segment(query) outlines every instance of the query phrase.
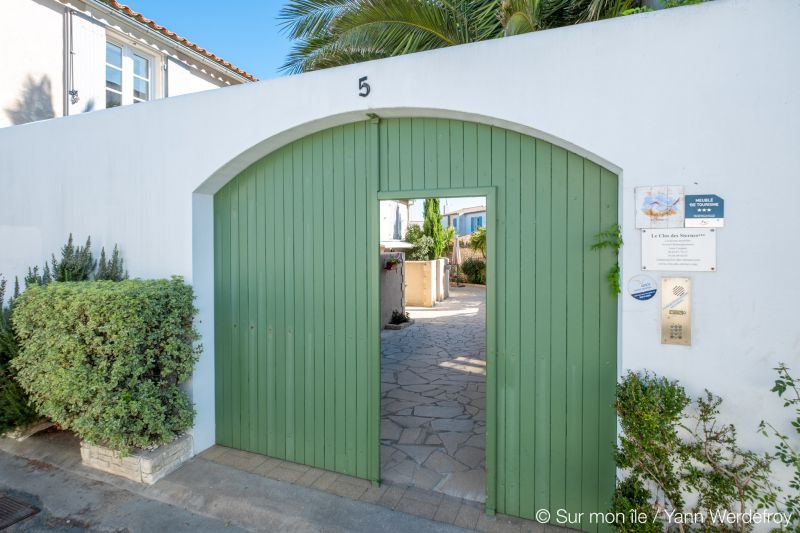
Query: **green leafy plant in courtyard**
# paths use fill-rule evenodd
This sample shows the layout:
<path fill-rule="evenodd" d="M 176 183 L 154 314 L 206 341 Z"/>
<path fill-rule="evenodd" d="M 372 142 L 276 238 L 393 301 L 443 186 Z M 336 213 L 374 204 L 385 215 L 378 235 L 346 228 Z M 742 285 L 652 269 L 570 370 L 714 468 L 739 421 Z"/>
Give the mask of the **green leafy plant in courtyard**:
<path fill-rule="evenodd" d="M 45 286 L 31 286 L 14 304 L 13 322 L 21 350 L 11 364 L 23 389 L 28 393 L 38 412 L 87 441 L 125 452 L 132 448 L 147 448 L 169 442 L 192 425 L 194 412 L 191 402 L 181 385 L 189 377 L 200 350 L 195 344 L 199 336 L 192 325 L 195 314 L 192 289 L 179 278 L 168 280 L 137 280 L 51 283 Z"/>
<path fill-rule="evenodd" d="M 469 283 L 478 284 L 486 284 L 486 262 L 476 258 L 469 258 L 464 261 L 461 267 L 463 273 Z"/>
<path fill-rule="evenodd" d="M 434 246 L 433 239 L 429 236 L 424 234 L 423 229 L 418 225 L 414 224 L 409 226 L 405 237 L 405 241 L 415 246 L 409 251 L 408 256 L 410 260 L 422 261 L 429 260 Z"/>
<path fill-rule="evenodd" d="M 411 321 L 409 313 L 404 313 L 398 310 L 393 310 L 392 315 L 390 320 L 390 324 L 397 325 Z"/>
<path fill-rule="evenodd" d="M 800 379 L 793 376 L 787 366 L 782 363 L 775 369 L 777 377 L 771 390 L 783 400 L 783 406 L 789 410 L 789 425 L 791 429 L 788 435 L 768 422 L 762 421 L 759 427 L 762 434 L 776 438 L 774 457 L 781 464 L 788 469 L 791 476 L 788 488 L 781 497 L 779 502 L 786 512 L 791 513 L 793 520 L 785 529 L 787 531 L 800 532 Z"/>
<path fill-rule="evenodd" d="M 486 237 L 487 233 L 485 227 L 481 227 L 471 234 L 470 239 L 470 246 L 474 251 L 479 251 L 484 258 L 486 258 Z"/>
<path fill-rule="evenodd" d="M 6 305 L 5 301 L 7 284 L 5 279 L 0 278 L 0 433 L 4 432 L 19 426 L 23 426 L 36 420 L 38 416 L 28 397 L 15 379 L 15 372 L 11 365 L 11 361 L 16 357 L 18 350 L 16 339 L 12 327 L 11 320 L 14 304 L 14 298 Z"/>
<path fill-rule="evenodd" d="M 678 383 L 646 372 L 638 373 L 629 372 L 618 385 L 615 405 L 622 431 L 616 450 L 617 465 L 627 474 L 618 484 L 614 500 L 614 510 L 628 516 L 631 510 L 648 510 L 649 516 L 658 518 L 659 527 L 683 532 L 694 526 L 674 521 L 666 524 L 667 513 L 711 513 L 721 510 L 741 512 L 756 506 L 770 506 L 774 504 L 776 491 L 771 479 L 770 456 L 743 449 L 738 444 L 735 426 L 718 422 L 720 399 L 708 391 L 693 402 Z M 735 524 L 714 524 L 708 521 L 702 524 L 703 529 L 749 531 L 753 525 L 742 522 Z M 617 522 L 617 529 L 624 531 L 653 531 L 649 522 L 633 523 L 629 520 L 624 523 Z M 695 496 L 696 502 L 688 506 L 686 497 L 691 494 Z"/>
<path fill-rule="evenodd" d="M 619 252 L 624 243 L 622 238 L 621 229 L 618 224 L 613 224 L 611 227 L 595 235 L 595 242 L 591 247 L 592 250 L 610 249 L 614 252 L 615 263 L 607 274 L 607 278 L 610 290 L 615 296 L 621 292 L 620 267 L 618 260 Z"/>

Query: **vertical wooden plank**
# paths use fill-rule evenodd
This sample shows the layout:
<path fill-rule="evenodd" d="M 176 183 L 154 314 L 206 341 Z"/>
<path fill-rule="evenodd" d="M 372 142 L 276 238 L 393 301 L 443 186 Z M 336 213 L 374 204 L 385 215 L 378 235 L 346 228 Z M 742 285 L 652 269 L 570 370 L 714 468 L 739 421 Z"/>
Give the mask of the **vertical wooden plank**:
<path fill-rule="evenodd" d="M 231 185 L 227 184 L 215 197 L 215 212 L 219 212 L 219 248 L 221 256 L 219 260 L 220 268 L 220 282 L 219 299 L 215 300 L 215 305 L 217 312 L 215 316 L 216 328 L 216 358 L 215 362 L 216 384 L 216 395 L 222 405 L 216 410 L 217 428 L 217 443 L 229 446 L 232 444 L 230 408 L 230 389 L 228 377 L 230 372 L 231 350 L 231 335 L 232 325 L 230 273 L 230 223 L 231 219 L 230 204 L 230 193 Z"/>
<path fill-rule="evenodd" d="M 323 151 L 324 135 L 319 133 L 314 136 L 313 151 L 313 178 L 312 182 L 313 192 L 314 232 L 314 283 L 314 326 L 315 340 L 314 344 L 315 396 L 314 422 L 315 430 L 314 449 L 314 465 L 321 468 L 325 466 L 325 320 L 325 267 L 328 258 L 324 252 L 325 211 L 324 194 L 325 187 L 324 180 L 324 158 Z"/>
<path fill-rule="evenodd" d="M 478 157 L 477 176 L 478 186 L 481 187 L 491 186 L 493 182 L 492 173 L 492 157 Z M 479 154 L 492 154 L 492 128 L 482 124 L 477 125 L 477 148 Z M 502 211 L 498 211 L 498 217 L 502 217 Z"/>
<path fill-rule="evenodd" d="M 388 164 L 389 159 L 388 154 L 389 149 L 388 136 L 388 121 L 383 121 L 379 124 L 380 132 L 380 143 L 379 147 L 380 153 L 380 191 L 390 191 Z"/>
<path fill-rule="evenodd" d="M 521 285 L 520 250 L 522 235 L 520 228 L 521 206 L 520 198 L 521 186 L 521 139 L 518 133 L 506 132 L 506 177 L 505 181 L 506 197 L 506 242 L 504 255 L 506 275 L 505 291 L 506 295 L 505 340 L 506 348 L 505 382 L 506 392 L 506 482 L 507 491 L 505 512 L 517 516 L 520 508 L 520 431 L 520 320 L 521 304 L 520 299 Z"/>
<path fill-rule="evenodd" d="M 278 335 L 276 302 L 278 297 L 279 286 L 276 280 L 276 272 L 277 268 L 275 259 L 276 241 L 275 229 L 276 225 L 276 191 L 275 158 L 271 157 L 266 160 L 265 171 L 265 209 L 267 210 L 265 220 L 265 247 L 268 260 L 266 265 L 267 281 L 266 303 L 267 307 L 267 357 L 268 385 L 266 411 L 267 415 L 267 454 L 273 456 L 279 456 L 277 448 L 278 433 L 277 416 L 278 411 L 277 384 L 276 341 Z"/>
<path fill-rule="evenodd" d="M 616 418 L 614 408 L 616 378 L 617 372 L 617 349 L 616 340 L 617 334 L 618 296 L 612 292 L 608 284 L 607 275 L 618 259 L 612 249 L 601 250 L 601 266 L 598 274 L 600 287 L 600 340 L 598 421 L 599 425 L 598 450 L 599 455 L 598 490 L 598 511 L 610 508 L 615 486 L 616 467 L 612 450 L 616 439 Z M 604 231 L 617 223 L 618 213 L 618 187 L 617 176 L 605 169 L 601 169 L 601 185 L 600 200 L 601 204 L 600 227 Z M 608 531 L 612 528 L 600 525 L 600 530 Z"/>
<path fill-rule="evenodd" d="M 275 291 L 276 295 L 275 302 L 276 317 L 275 336 L 275 358 L 276 362 L 275 377 L 276 384 L 275 399 L 276 421 L 276 436 L 275 457 L 286 458 L 286 433 L 287 429 L 286 406 L 287 382 L 286 376 L 287 368 L 287 319 L 286 304 L 287 294 L 286 290 L 285 247 L 286 224 L 285 207 L 285 182 L 284 153 L 288 150 L 284 148 L 276 153 L 274 159 L 274 177 L 275 189 L 273 198 L 274 220 L 274 232 L 273 263 L 275 267 Z"/>
<path fill-rule="evenodd" d="M 215 404 L 215 443 L 221 443 L 223 434 L 220 414 L 224 405 L 221 392 L 222 363 L 224 356 L 221 341 L 223 318 L 221 301 L 222 303 L 221 246 L 221 218 L 223 214 L 220 205 L 220 199 L 222 195 L 218 193 L 213 199 L 214 235 L 213 239 L 214 259 L 214 329 L 215 333 L 214 354 Z"/>
<path fill-rule="evenodd" d="M 346 468 L 346 436 L 347 428 L 345 422 L 347 418 L 346 401 L 347 392 L 346 387 L 346 295 L 345 280 L 346 276 L 345 251 L 345 245 L 346 233 L 344 204 L 345 200 L 345 186 L 344 145 L 343 130 L 340 126 L 334 130 L 334 201 L 335 209 L 334 213 L 335 233 L 334 240 L 335 296 L 335 428 L 335 470 L 344 472 Z"/>
<path fill-rule="evenodd" d="M 536 303 L 535 351 L 536 355 L 535 372 L 536 402 L 535 413 L 536 423 L 535 448 L 535 504 L 537 508 L 550 508 L 550 381 L 550 363 L 551 359 L 550 330 L 551 269 L 549 260 L 551 249 L 551 145 L 543 141 L 536 140 L 536 267 L 535 272 L 536 294 Z"/>
<path fill-rule="evenodd" d="M 419 118 L 412 118 L 411 122 L 412 136 L 411 140 L 412 160 L 412 189 L 417 190 L 425 189 L 425 119 Z"/>
<path fill-rule="evenodd" d="M 388 186 L 388 190 L 395 191 L 400 191 L 400 125 L 398 119 L 391 119 L 385 121 L 387 137 L 387 157 L 386 165 L 388 172 L 388 176 L 387 180 Z"/>
<path fill-rule="evenodd" d="M 365 123 L 356 123 L 355 128 L 354 146 L 355 164 L 355 259 L 355 266 L 353 270 L 355 278 L 355 332 L 356 336 L 355 359 L 355 386 L 351 393 L 355 401 L 356 470 L 354 474 L 362 478 L 368 477 L 369 436 L 370 432 L 368 413 L 368 338 L 369 324 L 368 309 L 369 303 L 367 293 L 369 272 L 367 258 L 369 247 L 374 247 L 378 244 L 367 240 L 367 229 L 370 223 L 368 217 L 367 172 L 369 155 L 367 151 L 367 129 Z M 410 119 L 404 119 L 410 135 Z M 403 139 L 403 125 L 401 121 L 401 143 Z M 406 150 L 408 158 L 410 164 L 410 151 Z M 401 175 L 401 180 L 407 179 Z"/>
<path fill-rule="evenodd" d="M 460 188 L 464 186 L 464 124 L 462 121 L 450 120 L 450 157 L 451 187 L 456 188 Z"/>
<path fill-rule="evenodd" d="M 248 357 L 246 374 L 247 386 L 247 401 L 248 405 L 247 416 L 243 419 L 248 433 L 248 451 L 256 451 L 258 446 L 258 392 L 257 388 L 258 366 L 258 336 L 256 328 L 258 323 L 257 258 L 256 171 L 255 167 L 251 167 L 247 181 L 247 261 L 248 319 L 247 325 Z"/>
<path fill-rule="evenodd" d="M 598 434 L 599 424 L 597 419 L 599 395 L 599 386 L 600 297 L 601 289 L 599 271 L 600 266 L 599 253 L 587 252 L 600 229 L 600 168 L 592 162 L 584 161 L 584 222 L 583 243 L 584 253 L 583 340 L 584 363 L 583 372 L 583 437 L 582 508 L 587 509 L 598 509 Z M 587 531 L 597 531 L 597 525 L 584 521 L 581 527 Z"/>
<path fill-rule="evenodd" d="M 354 297 L 357 280 L 355 276 L 356 233 L 355 204 L 355 155 L 354 126 L 350 124 L 343 127 L 345 164 L 344 171 L 345 182 L 344 193 L 345 233 L 344 237 L 345 337 L 345 351 L 340 362 L 344 369 L 345 379 L 341 382 L 345 388 L 345 408 L 347 415 L 339 420 L 345 429 L 345 458 L 344 471 L 352 476 L 356 472 L 356 380 L 357 376 L 356 359 L 356 315 L 357 303 Z M 397 122 L 393 121 L 389 128 L 390 132 L 394 131 L 394 151 L 397 152 L 398 130 Z M 399 158 L 396 153 L 392 165 L 399 173 Z M 399 188 L 399 176 L 390 182 L 390 187 Z"/>
<path fill-rule="evenodd" d="M 256 182 L 257 198 L 256 202 L 257 216 L 256 227 L 257 241 L 257 352 L 258 356 L 256 384 L 257 392 L 256 412 L 257 420 L 257 433 L 258 437 L 256 451 L 262 454 L 267 454 L 267 404 L 267 393 L 269 389 L 267 382 L 268 371 L 267 340 L 268 329 L 267 322 L 267 290 L 266 219 L 267 215 L 265 178 L 266 170 L 266 161 L 262 160 L 256 164 Z"/>
<path fill-rule="evenodd" d="M 335 231 L 334 214 L 337 205 L 334 198 L 334 153 L 333 130 L 326 130 L 323 134 L 323 179 L 324 201 L 324 248 L 326 260 L 324 272 L 325 341 L 325 452 L 325 469 L 334 470 L 335 466 L 336 407 L 335 402 L 335 366 L 336 358 L 335 347 L 336 315 L 335 298 L 337 281 L 335 267 Z"/>
<path fill-rule="evenodd" d="M 450 163 L 451 165 L 450 148 L 450 127 L 449 120 L 445 119 L 436 119 L 436 145 L 437 173 L 437 180 L 438 188 L 445 190 L 451 186 L 450 180 L 451 174 Z"/>
<path fill-rule="evenodd" d="M 314 264 L 319 257 L 315 254 L 314 239 L 315 220 L 318 215 L 314 209 L 313 194 L 313 182 L 314 172 L 312 148 L 315 138 L 310 136 L 303 139 L 302 143 L 303 157 L 303 204 L 304 208 L 303 225 L 303 251 L 301 259 L 304 272 L 303 302 L 304 326 L 304 356 L 303 360 L 304 378 L 304 411 L 303 415 L 304 435 L 304 462 L 308 464 L 315 464 L 315 400 L 316 396 L 315 375 L 315 352 L 314 287 Z"/>
<path fill-rule="evenodd" d="M 464 187 L 478 187 L 478 162 L 477 126 L 475 123 L 465 122 L 463 125 L 463 170 L 464 174 L 463 183 Z"/>
<path fill-rule="evenodd" d="M 567 152 L 563 148 L 552 146 L 552 164 L 551 230 L 551 296 L 550 305 L 551 331 L 551 373 L 550 450 L 550 505 L 551 511 L 565 508 L 566 502 L 566 384 L 566 360 L 567 356 L 566 343 L 567 308 L 566 303 L 567 286 L 566 281 L 567 231 Z"/>
<path fill-rule="evenodd" d="M 425 147 L 424 156 L 425 161 L 424 172 L 425 178 L 424 183 L 426 189 L 432 189 L 438 187 L 438 181 L 437 172 L 438 168 L 437 149 L 437 127 L 435 119 L 424 119 L 424 143 Z"/>
<path fill-rule="evenodd" d="M 520 266 L 522 275 L 521 284 L 521 299 L 525 304 L 521 306 L 520 315 L 521 328 L 520 369 L 520 516 L 533 517 L 536 510 L 534 490 L 535 486 L 534 457 L 536 422 L 535 415 L 536 395 L 535 380 L 536 376 L 535 369 L 536 358 L 535 345 L 536 307 L 536 285 L 535 281 L 536 255 L 536 144 L 533 138 L 523 137 L 521 147 L 521 233 L 524 237 L 522 244 Z"/>
<path fill-rule="evenodd" d="M 496 278 L 497 253 L 496 252 L 497 234 L 500 218 L 498 214 L 496 189 L 490 189 L 486 198 L 488 227 L 487 225 L 486 296 L 486 375 L 485 388 L 486 392 L 485 405 L 486 420 L 485 451 L 486 474 L 485 481 L 485 512 L 491 515 L 495 514 L 497 510 L 497 436 L 498 430 L 496 412 L 499 386 L 497 380 L 497 334 L 498 326 L 496 318 L 497 301 Z"/>
<path fill-rule="evenodd" d="M 285 376 L 286 390 L 284 398 L 286 408 L 285 423 L 286 459 L 295 461 L 296 457 L 295 450 L 296 429 L 295 422 L 295 397 L 294 393 L 296 381 L 295 370 L 295 279 L 294 256 L 295 218 L 294 213 L 294 171 L 293 146 L 289 144 L 283 152 L 283 185 L 285 212 L 285 223 L 283 239 L 284 255 L 284 284 L 285 298 L 284 302 L 285 324 Z"/>
<path fill-rule="evenodd" d="M 303 173 L 303 140 L 292 143 L 292 173 L 290 178 L 292 186 L 292 210 L 293 216 L 292 257 L 291 262 L 294 276 L 293 289 L 294 319 L 294 354 L 293 395 L 294 461 L 300 463 L 305 462 L 305 427 L 304 423 L 305 403 L 305 316 L 304 308 L 305 292 L 304 246 L 305 206 L 303 199 L 304 178 Z"/>
<path fill-rule="evenodd" d="M 239 182 L 238 192 L 239 210 L 238 240 L 239 252 L 239 324 L 238 328 L 239 346 L 239 364 L 236 378 L 238 384 L 237 391 L 239 400 L 240 418 L 240 447 L 246 450 L 250 448 L 249 421 L 249 360 L 250 356 L 249 343 L 249 302 L 248 279 L 248 207 L 247 203 L 248 187 L 247 173 Z"/>
<path fill-rule="evenodd" d="M 401 118 L 399 121 L 399 150 L 400 164 L 399 168 L 400 178 L 400 190 L 409 190 L 413 189 L 413 174 L 412 123 L 410 118 Z"/>
<path fill-rule="evenodd" d="M 369 122 L 367 138 L 369 168 L 367 172 L 368 184 L 367 193 L 368 197 L 367 258 L 369 288 L 368 292 L 369 304 L 368 312 L 369 344 L 369 386 L 368 390 L 369 418 L 369 457 L 368 476 L 376 486 L 380 478 L 380 368 L 379 279 L 379 272 L 376 267 L 379 261 L 378 235 L 379 215 L 377 193 L 379 186 L 379 153 L 376 148 L 379 138 L 378 118 Z"/>
<path fill-rule="evenodd" d="M 239 393 L 240 359 L 241 355 L 239 337 L 240 292 L 239 245 L 239 183 L 238 181 L 231 186 L 230 197 L 231 222 L 230 226 L 231 256 L 230 276 L 231 282 L 231 307 L 232 317 L 231 340 L 231 360 L 228 390 L 230 394 L 229 398 L 231 426 L 231 447 L 241 447 L 240 422 L 240 404 Z"/>
<path fill-rule="evenodd" d="M 504 329 L 507 315 L 508 293 L 506 289 L 506 251 L 507 234 L 505 224 L 507 213 L 507 191 L 505 186 L 506 174 L 506 131 L 499 128 L 490 128 L 490 144 L 486 152 L 487 158 L 482 150 L 478 168 L 485 165 L 485 160 L 490 159 L 490 176 L 494 185 L 498 187 L 497 202 L 498 215 L 496 254 L 499 259 L 496 263 L 496 277 L 495 288 L 497 296 L 497 356 L 496 360 L 498 389 L 497 400 L 497 441 L 496 445 L 497 455 L 497 507 L 499 511 L 505 512 L 508 493 L 508 461 L 506 443 L 508 420 L 506 414 L 506 407 L 508 399 L 506 394 L 507 386 L 506 366 L 507 362 L 506 335 Z"/>
<path fill-rule="evenodd" d="M 567 400 L 566 485 L 566 499 L 565 508 L 571 513 L 582 512 L 582 470 L 583 409 L 582 392 L 583 370 L 583 258 L 586 251 L 583 238 L 584 194 L 584 160 L 576 154 L 570 152 L 567 162 L 568 166 L 567 241 L 567 265 L 566 269 L 567 283 Z"/>

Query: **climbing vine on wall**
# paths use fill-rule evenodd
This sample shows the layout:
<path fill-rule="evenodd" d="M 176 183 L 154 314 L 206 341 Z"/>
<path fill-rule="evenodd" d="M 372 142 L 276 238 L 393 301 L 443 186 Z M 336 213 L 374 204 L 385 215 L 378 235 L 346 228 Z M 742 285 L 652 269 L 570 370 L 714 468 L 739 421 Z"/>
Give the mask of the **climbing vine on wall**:
<path fill-rule="evenodd" d="M 623 244 L 621 229 L 618 224 L 613 224 L 607 229 L 595 235 L 595 242 L 591 247 L 592 250 L 599 250 L 609 248 L 613 250 L 617 259 L 614 265 L 608 273 L 607 278 L 611 292 L 615 295 L 621 292 L 620 269 L 618 258 L 619 251 Z"/>

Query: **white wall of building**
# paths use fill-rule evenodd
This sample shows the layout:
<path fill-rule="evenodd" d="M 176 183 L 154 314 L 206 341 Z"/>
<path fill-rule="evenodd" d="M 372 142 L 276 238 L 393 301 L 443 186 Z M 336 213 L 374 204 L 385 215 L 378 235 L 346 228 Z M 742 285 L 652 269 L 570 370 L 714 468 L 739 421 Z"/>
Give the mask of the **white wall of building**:
<path fill-rule="evenodd" d="M 167 58 L 166 66 L 167 86 L 166 95 L 170 97 L 213 89 L 220 87 L 220 83 L 204 73 L 195 66 L 191 66 L 172 58 Z"/>
<path fill-rule="evenodd" d="M 380 226 L 379 229 L 379 240 L 382 241 L 396 240 L 395 232 L 398 216 L 400 221 L 399 228 L 399 240 L 404 239 L 408 227 L 409 219 L 409 207 L 406 201 L 385 200 L 380 202 L 379 211 Z"/>
<path fill-rule="evenodd" d="M 226 68 L 215 65 L 211 67 L 191 57 L 185 48 L 165 37 L 155 36 L 107 6 L 97 7 L 82 0 L 4 0 L 0 6 L 0 128 L 64 115 L 64 100 L 68 101 L 67 116 L 105 108 L 105 81 L 106 41 L 110 40 L 126 48 L 129 58 L 135 53 L 150 60 L 150 100 L 201 91 L 239 83 Z M 132 79 L 123 78 L 123 90 L 132 95 Z M 64 63 L 66 46 L 71 52 L 71 73 Z M 74 103 L 68 95 L 68 90 L 76 90 L 78 98 Z M 125 58 L 126 66 L 126 70 L 132 69 L 132 59 Z M 166 74 L 162 66 L 165 61 L 169 64 Z"/>
<path fill-rule="evenodd" d="M 0 100 L 0 127 L 12 125 L 17 123 L 63 116 L 63 17 L 63 7 L 49 0 L 4 0 L 0 6 Z"/>
<path fill-rule="evenodd" d="M 193 380 L 198 412 L 195 443 L 202 450 L 214 441 L 212 193 L 246 166 L 283 144 L 328 127 L 365 118 L 368 112 L 384 116 L 438 116 L 480 121 L 544 138 L 591 158 L 621 174 L 620 216 L 625 242 L 621 257 L 623 285 L 640 271 L 640 235 L 634 227 L 633 187 L 664 184 L 683 185 L 688 193 L 717 193 L 726 199 L 727 226 L 719 232 L 717 273 L 694 273 L 694 344 L 690 347 L 660 345 L 658 297 L 644 303 L 620 294 L 619 370 L 646 368 L 681 381 L 694 396 L 707 387 L 726 398 L 722 416 L 738 425 L 744 444 L 764 449 L 766 442 L 753 431 L 761 418 L 776 417 L 781 405 L 770 391 L 774 365 L 783 360 L 800 369 L 800 329 L 797 325 L 797 303 L 800 299 L 798 225 L 793 199 L 800 197 L 800 91 L 800 4 L 795 0 L 720 0 L 704 4 L 655 12 L 212 91 L 57 120 L 0 130 L 0 251 L 0 273 L 18 276 L 28 264 L 40 263 L 73 232 L 82 239 L 90 233 L 99 245 L 120 244 L 132 276 L 157 277 L 181 274 L 196 285 L 205 352 Z M 358 97 L 358 78 L 368 76 L 373 89 L 368 98 Z M 115 132 L 122 132 L 134 142 L 121 143 Z"/>

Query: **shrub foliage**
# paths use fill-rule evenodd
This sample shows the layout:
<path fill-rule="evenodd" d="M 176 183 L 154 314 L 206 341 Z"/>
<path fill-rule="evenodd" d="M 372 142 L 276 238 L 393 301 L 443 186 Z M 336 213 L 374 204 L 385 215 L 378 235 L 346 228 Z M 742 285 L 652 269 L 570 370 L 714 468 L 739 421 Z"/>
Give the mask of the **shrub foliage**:
<path fill-rule="evenodd" d="M 118 282 L 103 281 L 76 283 L 57 283 L 31 287 L 20 297 L 15 306 L 13 321 L 20 345 L 20 353 L 12 362 L 19 382 L 29 395 L 40 413 L 87 441 L 126 452 L 132 447 L 145 448 L 167 443 L 193 424 L 194 411 L 186 392 L 179 386 L 189 377 L 200 350 L 195 344 L 198 336 L 193 326 L 194 309 L 192 289 L 179 278 L 168 280 L 129 280 Z"/>
<path fill-rule="evenodd" d="M 476 258 L 471 258 L 464 261 L 461 268 L 469 283 L 480 284 L 486 284 L 486 262 Z"/>
<path fill-rule="evenodd" d="M 16 356 L 18 351 L 15 337 L 11 325 L 11 317 L 13 305 L 13 301 L 7 306 L 5 305 L 6 279 L 0 279 L 0 433 L 32 422 L 37 419 L 37 414 L 26 395 L 14 378 L 16 374 L 10 365 L 11 360 Z"/>
<path fill-rule="evenodd" d="M 738 446 L 736 427 L 718 421 L 720 398 L 707 391 L 693 402 L 679 383 L 646 372 L 638 373 L 629 372 L 617 386 L 616 409 L 622 431 L 616 451 L 617 464 L 627 476 L 617 484 L 613 511 L 629 516 L 630 511 L 640 511 L 657 519 L 658 529 L 685 531 L 692 528 L 683 523 L 668 521 L 670 514 L 700 513 L 707 515 L 721 510 L 742 511 L 760 506 L 770 508 L 776 503 L 776 490 L 771 477 L 771 457 L 767 454 L 759 454 Z M 653 533 L 652 521 L 646 522 L 616 521 L 618 531 Z M 751 531 L 752 523 L 740 522 L 731 527 L 724 523 L 716 524 L 705 522 L 706 530 L 720 530 Z M 694 495 L 693 502 L 686 495 Z"/>

